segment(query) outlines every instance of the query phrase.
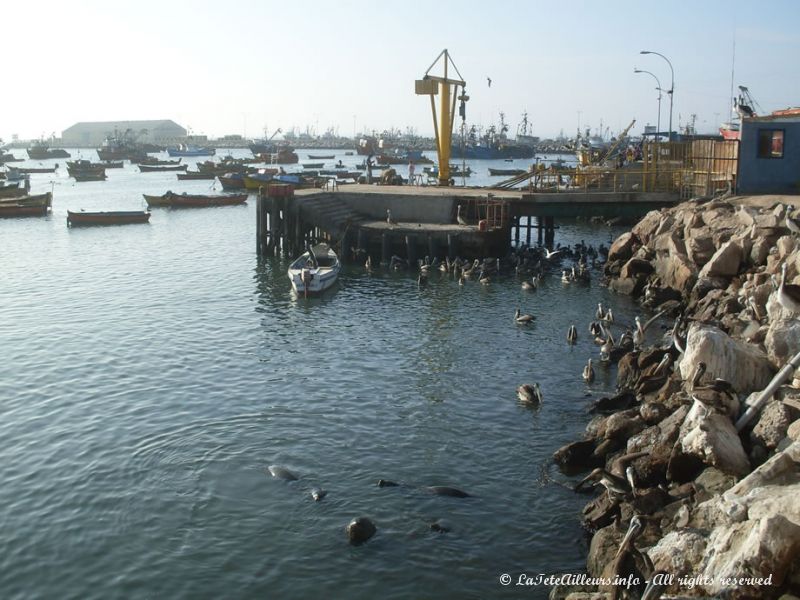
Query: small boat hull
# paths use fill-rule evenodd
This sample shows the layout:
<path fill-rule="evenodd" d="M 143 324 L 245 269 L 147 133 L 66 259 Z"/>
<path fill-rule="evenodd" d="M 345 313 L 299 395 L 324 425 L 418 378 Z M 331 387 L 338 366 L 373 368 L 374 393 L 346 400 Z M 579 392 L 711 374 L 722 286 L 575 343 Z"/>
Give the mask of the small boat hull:
<path fill-rule="evenodd" d="M 139 164 L 138 167 L 141 172 L 164 172 L 181 171 L 185 171 L 189 168 L 187 164 L 181 165 L 157 166 L 151 165 Z"/>
<path fill-rule="evenodd" d="M 68 211 L 67 216 L 67 226 L 86 226 L 115 225 L 141 223 L 145 223 L 149 222 L 150 216 L 150 212 L 140 211 L 120 211 L 98 212 L 76 212 Z"/>
<path fill-rule="evenodd" d="M 326 244 L 318 244 L 293 261 L 288 269 L 288 274 L 294 293 L 300 296 L 306 296 L 319 295 L 332 287 L 336 282 L 341 269 L 341 264 L 336 253 Z"/>
<path fill-rule="evenodd" d="M 248 198 L 247 194 L 231 195 L 200 195 L 178 194 L 168 192 L 161 196 L 155 196 L 142 194 L 149 207 L 190 208 L 196 208 L 218 206 L 224 206 L 245 204 Z"/>

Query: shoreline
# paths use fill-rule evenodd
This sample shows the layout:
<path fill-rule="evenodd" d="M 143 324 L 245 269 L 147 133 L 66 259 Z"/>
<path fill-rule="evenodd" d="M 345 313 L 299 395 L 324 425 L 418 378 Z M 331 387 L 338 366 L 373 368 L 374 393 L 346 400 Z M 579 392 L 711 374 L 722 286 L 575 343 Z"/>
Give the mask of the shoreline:
<path fill-rule="evenodd" d="M 576 600 L 641 596 L 650 579 L 653 597 L 794 598 L 800 591 L 800 506 L 795 499 L 800 490 L 800 391 L 791 386 L 791 377 L 757 410 L 751 407 L 779 371 L 800 351 L 800 325 L 779 282 L 784 264 L 788 286 L 800 272 L 800 243 L 791 230 L 791 197 L 778 196 L 724 197 L 700 198 L 649 214 L 612 244 L 604 271 L 611 289 L 639 300 L 644 308 L 670 323 L 660 341 L 655 322 L 643 316 L 629 332 L 606 320 L 599 336 L 610 362 L 618 362 L 617 395 L 595 401 L 584 438 L 559 449 L 553 458 L 564 473 L 585 477 L 575 491 L 598 490 L 582 511 L 583 524 L 592 535 L 586 563 L 586 574 L 601 584 L 551 586 L 550 598 Z M 635 576 L 639 595 L 621 596 Z"/>

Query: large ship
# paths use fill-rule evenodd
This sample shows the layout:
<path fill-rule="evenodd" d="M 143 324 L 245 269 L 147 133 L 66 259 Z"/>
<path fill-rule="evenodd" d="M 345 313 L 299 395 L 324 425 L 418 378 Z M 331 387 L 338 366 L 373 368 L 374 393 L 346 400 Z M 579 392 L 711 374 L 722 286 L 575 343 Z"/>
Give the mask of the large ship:
<path fill-rule="evenodd" d="M 500 112 L 500 127 L 490 126 L 485 134 L 480 135 L 475 126 L 473 125 L 463 140 L 457 137 L 453 139 L 451 154 L 453 158 L 497 160 L 495 159 L 522 159 L 533 158 L 535 154 L 535 149 L 533 145 L 521 144 L 511 141 L 507 136 L 508 127 L 504 121 L 504 114 Z"/>
<path fill-rule="evenodd" d="M 44 140 L 40 140 L 33 143 L 27 150 L 28 155 L 31 160 L 39 160 L 55 158 L 70 158 L 71 156 L 65 149 L 51 148 Z"/>

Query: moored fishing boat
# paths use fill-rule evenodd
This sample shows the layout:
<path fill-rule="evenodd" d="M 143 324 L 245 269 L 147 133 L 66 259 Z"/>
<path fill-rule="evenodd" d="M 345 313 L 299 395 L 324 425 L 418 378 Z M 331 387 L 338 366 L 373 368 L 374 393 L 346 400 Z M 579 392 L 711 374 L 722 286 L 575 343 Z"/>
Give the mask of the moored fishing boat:
<path fill-rule="evenodd" d="M 182 157 L 205 156 L 211 156 L 215 154 L 216 150 L 213 148 L 190 146 L 182 144 L 175 148 L 168 148 L 167 151 L 170 157 Z"/>
<path fill-rule="evenodd" d="M 55 158 L 69 158 L 71 155 L 66 150 L 60 149 L 51 149 L 45 141 L 41 140 L 34 143 L 27 151 L 29 158 L 33 160 L 41 160 Z"/>
<path fill-rule="evenodd" d="M 245 189 L 244 175 L 240 173 L 229 173 L 225 174 L 216 175 L 224 191 L 239 190 Z"/>
<path fill-rule="evenodd" d="M 497 169 L 489 168 L 488 170 L 490 176 L 515 176 L 524 174 L 526 171 L 523 169 Z"/>
<path fill-rule="evenodd" d="M 5 185 L 0 186 L 0 199 L 7 198 L 14 198 L 23 196 L 27 195 L 27 191 L 24 187 L 20 187 L 18 181 L 16 183 Z"/>
<path fill-rule="evenodd" d="M 176 165 L 181 164 L 182 158 L 180 158 L 177 160 L 163 160 L 153 157 L 146 157 L 131 161 L 132 163 L 141 165 L 142 164 L 152 166 L 163 166 Z"/>
<path fill-rule="evenodd" d="M 117 211 L 95 212 L 87 212 L 83 211 L 77 212 L 67 211 L 67 226 L 115 225 L 141 223 L 147 223 L 150 218 L 150 213 L 145 211 Z"/>
<path fill-rule="evenodd" d="M 180 172 L 176 173 L 178 180 L 212 180 L 216 178 L 216 175 L 212 172 L 187 171 L 186 173 Z"/>
<path fill-rule="evenodd" d="M 308 158 L 312 160 L 331 160 L 335 158 L 335 155 L 314 155 L 308 154 Z"/>
<path fill-rule="evenodd" d="M 57 167 L 13 167 L 9 167 L 9 170 L 13 169 L 19 173 L 26 174 L 54 173 Z"/>
<path fill-rule="evenodd" d="M 143 194 L 148 207 L 191 208 L 217 206 L 224 206 L 242 204 L 246 203 L 248 196 L 247 194 L 230 195 L 214 195 L 178 194 L 169 191 L 160 196 Z"/>
<path fill-rule="evenodd" d="M 179 165 L 159 166 L 140 164 L 138 166 L 140 172 L 162 172 L 185 171 L 188 169 L 188 165 Z"/>
<path fill-rule="evenodd" d="M 74 172 L 69 174 L 78 182 L 103 181 L 107 179 L 105 171 L 86 171 L 84 172 Z"/>
<path fill-rule="evenodd" d="M 52 204 L 52 193 L 49 192 L 44 194 L 0 199 L 0 217 L 43 216 L 47 214 Z"/>
<path fill-rule="evenodd" d="M 330 288 L 337 281 L 341 266 L 338 257 L 331 247 L 326 244 L 322 243 L 312 247 L 292 262 L 288 269 L 288 274 L 294 293 L 305 296 L 319 294 Z"/>
<path fill-rule="evenodd" d="M 324 162 L 322 163 L 303 163 L 302 165 L 304 169 L 322 169 L 324 166 Z"/>

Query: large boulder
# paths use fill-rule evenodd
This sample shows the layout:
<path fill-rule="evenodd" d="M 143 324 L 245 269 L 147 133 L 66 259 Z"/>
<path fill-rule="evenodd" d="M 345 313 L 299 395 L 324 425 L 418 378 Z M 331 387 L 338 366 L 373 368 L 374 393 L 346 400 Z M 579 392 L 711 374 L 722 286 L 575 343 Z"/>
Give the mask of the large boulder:
<path fill-rule="evenodd" d="M 660 539 L 658 543 L 647 551 L 655 569 L 675 575 L 676 579 L 688 574 L 694 574 L 697 565 L 702 561 L 706 544 L 706 537 L 697 532 L 688 530 L 672 531 Z"/>
<path fill-rule="evenodd" d="M 773 368 L 765 353 L 753 345 L 733 339 L 717 327 L 701 323 L 691 323 L 687 337 L 686 349 L 678 365 L 682 378 L 690 378 L 698 362 L 705 362 L 709 374 L 715 378 L 721 378 L 731 383 L 734 389 L 740 393 L 748 393 L 754 390 L 761 390 L 769 383 L 773 376 Z"/>
<path fill-rule="evenodd" d="M 758 421 L 754 427 L 750 435 L 752 442 L 770 450 L 777 448 L 779 444 L 787 435 L 789 427 L 793 420 L 794 415 L 792 409 L 781 401 L 771 401 L 765 406 L 760 415 Z"/>
<path fill-rule="evenodd" d="M 651 211 L 634 226 L 631 233 L 644 245 L 649 245 L 650 242 L 661 224 L 664 213 L 661 211 L 654 210 L 656 211 Z"/>
<path fill-rule="evenodd" d="M 697 278 L 697 269 L 692 261 L 684 254 L 673 254 L 665 253 L 657 257 L 654 261 L 655 272 L 661 280 L 663 286 L 671 288 L 678 291 L 683 295 L 688 295 L 695 283 Z"/>
<path fill-rule="evenodd" d="M 769 328 L 764 343 L 767 354 L 772 363 L 776 368 L 780 368 L 790 360 L 800 349 L 800 322 L 796 318 L 790 319 L 780 318 L 770 322 Z"/>
<path fill-rule="evenodd" d="M 731 277 L 737 274 L 743 258 L 743 251 L 740 243 L 732 239 L 723 244 L 713 255 L 703 267 L 699 273 L 699 277 Z"/>
<path fill-rule="evenodd" d="M 607 258 L 608 262 L 617 261 L 627 261 L 633 255 L 634 247 L 639 241 L 633 232 L 627 232 L 618 237 L 611 246 Z"/>
<path fill-rule="evenodd" d="M 694 263 L 699 267 L 705 266 L 717 250 L 710 232 L 708 228 L 703 229 L 692 233 L 691 237 L 688 237 L 686 245 L 689 256 Z"/>
<path fill-rule="evenodd" d="M 687 455 L 697 457 L 706 464 L 717 468 L 725 473 L 741 477 L 750 472 L 750 464 L 736 429 L 730 419 L 709 408 L 701 402 L 695 401 L 680 429 L 680 444 L 682 452 Z"/>

